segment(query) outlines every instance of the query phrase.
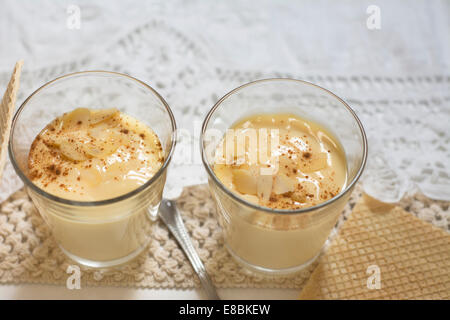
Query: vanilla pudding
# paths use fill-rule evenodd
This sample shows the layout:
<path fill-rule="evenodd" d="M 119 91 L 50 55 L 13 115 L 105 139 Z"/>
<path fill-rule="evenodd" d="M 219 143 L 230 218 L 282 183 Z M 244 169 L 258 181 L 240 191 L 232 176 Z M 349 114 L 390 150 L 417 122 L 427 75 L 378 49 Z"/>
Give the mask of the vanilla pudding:
<path fill-rule="evenodd" d="M 335 196 L 345 187 L 347 174 L 345 157 L 338 141 L 326 130 L 316 123 L 302 119 L 295 115 L 283 114 L 268 114 L 253 116 L 242 120 L 231 127 L 234 135 L 227 135 L 219 146 L 214 171 L 217 176 L 228 188 L 247 200 L 253 203 L 275 209 L 283 209 L 294 210 L 314 206 Z M 263 147 L 272 153 L 272 157 L 262 157 L 259 148 Z M 229 159 L 230 143 L 234 148 L 233 159 Z M 269 145 L 276 133 L 277 139 L 273 146 Z M 259 137 L 263 133 L 267 133 L 267 138 Z M 262 141 L 266 141 L 268 146 L 261 146 Z M 245 135 L 247 139 L 240 139 L 239 135 Z"/>
<path fill-rule="evenodd" d="M 293 210 L 304 209 L 316 206 L 336 196 L 347 186 L 347 168 L 345 155 L 339 141 L 327 130 L 319 124 L 292 114 L 258 114 L 238 121 L 229 130 L 217 147 L 213 167 L 214 173 L 224 186 L 241 198 L 255 205 L 275 210 Z M 341 203 L 322 214 L 305 212 L 298 214 L 270 213 L 241 205 L 234 200 L 225 196 L 223 190 L 211 183 L 217 203 L 227 247 L 233 255 L 246 264 L 253 265 L 272 270 L 286 270 L 310 262 L 320 251 L 342 208 Z"/>
<path fill-rule="evenodd" d="M 161 144 L 155 133 L 148 127 L 137 120 L 114 109 L 91 110 L 84 108 L 78 108 L 55 119 L 43 129 L 33 142 L 29 153 L 28 164 L 31 180 L 38 186 L 49 193 L 61 198 L 80 201 L 98 201 L 113 198 L 127 193 L 139 187 L 151 178 L 162 165 L 164 158 Z"/>
<path fill-rule="evenodd" d="M 68 200 L 86 202 L 107 200 L 127 194 L 143 185 L 152 178 L 161 167 L 164 161 L 164 153 L 159 139 L 151 129 L 136 119 L 120 112 L 116 109 L 94 109 L 78 108 L 51 121 L 37 136 L 31 146 L 28 157 L 29 179 L 40 188 L 50 194 Z M 75 260 L 88 265 L 95 266 L 104 261 L 114 265 L 126 260 L 142 251 L 149 241 L 153 223 L 149 216 L 155 217 L 162 195 L 165 173 L 154 182 L 152 189 L 115 203 L 98 205 L 56 206 L 52 201 L 30 194 L 63 250 Z"/>
<path fill-rule="evenodd" d="M 169 106 L 161 95 L 147 84 L 128 75 L 107 71 L 85 71 L 64 75 L 43 85 L 28 97 L 18 109 L 12 122 L 9 144 L 9 154 L 12 166 L 22 181 L 39 214 L 46 222 L 41 231 L 52 234 L 53 239 L 70 258 L 77 263 L 91 267 L 107 268 L 126 263 L 144 251 L 151 239 L 161 200 L 170 161 L 174 151 L 176 135 L 176 121 Z M 58 260 L 62 258 L 58 249 L 50 253 Z"/>

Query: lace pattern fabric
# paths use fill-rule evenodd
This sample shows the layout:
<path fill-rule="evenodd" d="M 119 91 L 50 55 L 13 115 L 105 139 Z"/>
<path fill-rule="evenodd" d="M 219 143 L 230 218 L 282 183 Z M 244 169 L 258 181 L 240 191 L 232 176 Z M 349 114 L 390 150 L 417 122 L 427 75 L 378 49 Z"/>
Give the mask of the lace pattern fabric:
<path fill-rule="evenodd" d="M 369 145 L 369 160 L 363 179 L 365 191 L 379 200 L 398 203 L 407 192 L 418 191 L 433 199 L 450 201 L 450 133 L 447 126 L 450 115 L 450 74 L 432 74 L 416 76 L 341 75 L 320 73 L 308 74 L 278 71 L 226 70 L 211 61 L 208 48 L 186 34 L 163 21 L 155 20 L 136 28 L 109 45 L 101 55 L 88 55 L 76 61 L 32 71 L 24 72 L 18 101 L 23 101 L 33 88 L 60 75 L 81 70 L 102 69 L 130 74 L 147 82 L 163 95 L 173 110 L 180 129 L 176 151 L 170 168 L 166 189 L 166 197 L 177 197 L 183 186 L 204 183 L 206 179 L 198 150 L 198 144 L 201 122 L 212 105 L 225 93 L 243 83 L 261 78 L 276 77 L 288 77 L 302 79 L 318 84 L 334 92 L 348 102 L 361 119 L 368 135 Z M 8 162 L 0 188 L 0 199 L 4 200 L 22 185 Z M 0 73 L 0 83 L 5 84 L 9 73 Z"/>

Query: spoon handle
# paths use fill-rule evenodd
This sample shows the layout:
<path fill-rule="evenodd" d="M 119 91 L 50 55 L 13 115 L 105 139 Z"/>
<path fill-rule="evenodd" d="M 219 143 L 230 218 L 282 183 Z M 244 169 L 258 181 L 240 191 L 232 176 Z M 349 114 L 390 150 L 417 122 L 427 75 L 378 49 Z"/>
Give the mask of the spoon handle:
<path fill-rule="evenodd" d="M 201 283 L 209 299 L 220 300 L 215 288 L 207 272 L 205 267 L 197 253 L 192 243 L 186 230 L 180 214 L 176 206 L 175 202 L 171 200 L 163 199 L 159 209 L 161 218 L 177 241 L 188 258 L 198 276 Z"/>

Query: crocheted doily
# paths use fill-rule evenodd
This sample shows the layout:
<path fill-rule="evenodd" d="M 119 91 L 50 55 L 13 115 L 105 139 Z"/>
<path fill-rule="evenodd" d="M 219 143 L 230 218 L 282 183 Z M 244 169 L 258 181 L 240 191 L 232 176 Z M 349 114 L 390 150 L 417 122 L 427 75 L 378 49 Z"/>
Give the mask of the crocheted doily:
<path fill-rule="evenodd" d="M 25 283 L 64 284 L 68 276 L 66 272 L 68 266 L 75 263 L 67 258 L 58 247 L 47 226 L 35 208 L 24 190 L 19 190 L 1 205 L 0 218 L 0 283 Z M 234 261 L 223 246 L 221 231 L 215 216 L 215 206 L 206 184 L 186 188 L 177 200 L 186 226 L 196 249 L 204 263 L 216 286 L 223 288 L 251 287 L 258 288 L 301 288 L 310 275 L 316 264 L 314 264 L 293 277 L 268 278 L 249 273 Z M 82 284 L 86 286 L 126 286 L 160 288 L 192 288 L 200 285 L 191 266 L 174 239 L 162 223 L 158 222 L 147 250 L 133 261 L 121 267 L 108 269 L 92 269 L 82 266 Z M 450 218 L 448 203 L 437 201 L 430 202 L 421 198 L 410 197 L 401 204 L 416 215 L 449 232 Z M 358 185 L 330 237 L 334 237 L 338 228 L 347 218 L 361 193 L 361 188 Z"/>

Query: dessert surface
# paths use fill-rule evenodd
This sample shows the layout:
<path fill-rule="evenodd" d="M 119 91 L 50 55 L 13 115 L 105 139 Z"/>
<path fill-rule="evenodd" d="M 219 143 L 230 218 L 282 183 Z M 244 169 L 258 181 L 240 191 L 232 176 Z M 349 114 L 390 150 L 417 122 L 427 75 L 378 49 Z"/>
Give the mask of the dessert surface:
<path fill-rule="evenodd" d="M 115 109 L 96 109 L 78 108 L 55 119 L 44 128 L 35 139 L 31 146 L 28 159 L 29 177 L 37 186 L 49 193 L 62 198 L 81 201 L 98 201 L 113 198 L 127 193 L 141 186 L 153 176 L 162 165 L 164 161 L 163 151 L 159 138 L 149 127 L 132 117 L 124 114 Z"/>
<path fill-rule="evenodd" d="M 249 202 L 275 209 L 286 209 L 290 210 L 311 207 L 334 197 L 345 187 L 347 179 L 347 169 L 345 156 L 339 141 L 329 132 L 318 124 L 291 114 L 261 114 L 242 119 L 232 126 L 218 146 L 214 166 L 214 172 L 221 182 L 228 188 Z"/>

